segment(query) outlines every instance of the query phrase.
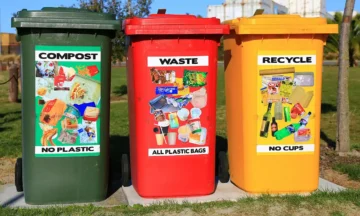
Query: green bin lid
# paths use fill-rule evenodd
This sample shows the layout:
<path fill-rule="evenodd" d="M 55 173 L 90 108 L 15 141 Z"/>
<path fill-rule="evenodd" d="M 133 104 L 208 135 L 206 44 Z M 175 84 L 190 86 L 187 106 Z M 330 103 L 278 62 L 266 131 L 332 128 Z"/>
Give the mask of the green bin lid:
<path fill-rule="evenodd" d="M 92 12 L 88 10 L 82 9 L 59 7 L 45 7 L 40 10 L 35 10 L 29 11 L 25 9 L 22 10 L 17 13 L 17 17 L 12 17 L 12 27 L 19 28 L 32 28 L 71 29 L 83 29 L 106 30 L 116 30 L 120 29 L 120 23 L 116 19 L 115 15 L 107 13 L 102 13 Z"/>

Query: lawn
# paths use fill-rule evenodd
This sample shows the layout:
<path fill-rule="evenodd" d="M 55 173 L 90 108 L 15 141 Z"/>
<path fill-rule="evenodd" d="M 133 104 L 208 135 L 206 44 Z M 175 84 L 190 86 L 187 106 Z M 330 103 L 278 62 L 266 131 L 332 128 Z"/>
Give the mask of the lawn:
<path fill-rule="evenodd" d="M 7 92 L 8 85 L 0 85 L 0 102 L 2 105 L 0 108 L 0 157 L 16 157 L 21 156 L 21 104 L 11 104 L 7 102 Z M 126 95 L 126 89 L 124 89 L 126 82 L 126 75 L 125 68 L 113 68 L 112 73 L 111 87 L 112 91 L 111 96 L 112 101 L 110 115 L 110 135 L 112 140 L 128 136 L 128 127 Z M 325 67 L 323 75 L 322 119 L 321 122 L 321 136 L 323 144 L 334 145 L 336 133 L 336 100 L 337 78 L 337 67 Z M 349 88 L 350 100 L 351 128 L 350 126 L 351 136 L 351 143 L 353 148 L 360 149 L 360 102 L 359 98 L 360 92 L 360 68 L 351 68 L 350 73 L 350 83 Z M 219 68 L 218 78 L 217 101 L 217 135 L 226 139 L 226 123 L 224 81 L 223 69 Z M 8 74 L 5 72 L 0 72 L 0 82 L 6 81 Z"/>
<path fill-rule="evenodd" d="M 330 194 L 325 192 L 315 193 L 308 197 L 294 196 L 277 197 L 263 196 L 258 199 L 249 198 L 234 202 L 225 201 L 202 204 L 191 204 L 186 203 L 182 205 L 169 204 L 146 207 L 137 206 L 133 207 L 122 206 L 106 209 L 98 208 L 93 206 L 44 209 L 24 210 L 13 210 L 0 208 L 0 215 L 116 215 L 141 215 L 145 214 L 160 215 L 167 215 L 170 211 L 172 215 L 190 215 L 195 214 L 206 215 L 210 214 L 223 215 L 267 215 L 344 215 L 343 212 L 353 215 L 360 211 L 360 191 L 348 190 L 337 194 Z M 126 100 L 126 77 L 125 68 L 113 68 L 111 84 L 110 136 L 111 146 L 111 153 L 115 156 L 124 145 L 128 145 L 128 110 Z M 0 158 L 12 158 L 21 156 L 21 104 L 11 104 L 7 102 L 7 85 L 1 85 L 0 90 L 0 131 Z M 322 144 L 334 145 L 336 132 L 336 105 L 337 67 L 325 67 L 323 75 L 323 87 L 321 131 Z M 351 68 L 349 91 L 350 96 L 351 132 L 351 148 L 360 149 L 360 103 L 359 99 L 360 91 L 360 68 Z M 223 69 L 219 67 L 217 97 L 217 136 L 226 139 L 226 122 Z M 341 164 L 334 167 L 341 172 L 347 173 L 357 180 L 360 164 L 354 164 L 350 167 Z M 6 72 L 0 72 L 0 82 L 5 81 L 7 76 Z"/>
<path fill-rule="evenodd" d="M 322 140 L 330 145 L 335 145 L 336 131 L 336 118 L 337 91 L 338 81 L 337 77 L 338 67 L 325 67 L 323 75 L 322 106 L 321 131 L 322 131 L 321 136 Z M 359 98 L 360 92 L 360 68 L 350 68 L 349 88 L 350 110 L 350 130 L 351 144 L 352 148 L 360 150 L 360 102 Z"/>

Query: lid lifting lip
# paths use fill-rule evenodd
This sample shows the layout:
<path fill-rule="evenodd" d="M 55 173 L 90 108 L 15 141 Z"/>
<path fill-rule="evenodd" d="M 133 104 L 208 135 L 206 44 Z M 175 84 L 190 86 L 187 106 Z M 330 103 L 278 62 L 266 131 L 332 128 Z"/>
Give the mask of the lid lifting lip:
<path fill-rule="evenodd" d="M 120 29 L 120 22 L 116 18 L 114 14 L 104 13 L 97 13 L 82 9 L 67 8 L 59 7 L 60 8 L 52 7 L 45 7 L 40 10 L 28 10 L 24 9 L 18 12 L 17 13 L 17 17 L 12 17 L 12 27 L 19 28 L 35 28 L 58 29 L 80 29 L 103 30 L 116 30 Z"/>
<path fill-rule="evenodd" d="M 146 18 L 133 17 L 122 21 L 122 29 L 126 35 L 197 35 L 220 35 L 229 34 L 230 30 L 228 25 L 221 24 L 219 19 L 215 18 L 198 18 L 193 15 L 171 14 L 166 14 L 166 9 L 159 9 L 156 14 L 151 14 Z"/>

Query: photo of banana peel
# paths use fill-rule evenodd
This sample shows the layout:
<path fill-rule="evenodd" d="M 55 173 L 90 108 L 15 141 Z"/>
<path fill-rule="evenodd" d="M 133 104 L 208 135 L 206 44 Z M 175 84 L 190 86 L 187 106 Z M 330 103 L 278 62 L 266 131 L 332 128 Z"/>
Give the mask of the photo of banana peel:
<path fill-rule="evenodd" d="M 48 143 L 49 141 L 52 146 L 56 146 L 53 141 L 53 137 L 57 134 L 58 130 L 59 129 L 53 128 L 55 129 L 50 129 L 46 131 L 44 131 L 43 136 L 41 138 L 41 142 L 42 146 L 48 146 Z"/>

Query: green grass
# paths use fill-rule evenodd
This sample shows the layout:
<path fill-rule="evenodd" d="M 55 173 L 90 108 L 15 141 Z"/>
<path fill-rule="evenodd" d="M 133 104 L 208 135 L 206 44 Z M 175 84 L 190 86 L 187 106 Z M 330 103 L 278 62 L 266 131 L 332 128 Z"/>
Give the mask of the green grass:
<path fill-rule="evenodd" d="M 336 164 L 333 168 L 338 171 L 342 173 L 347 174 L 351 180 L 360 180 L 360 163 L 358 164 Z"/>
<path fill-rule="evenodd" d="M 337 101 L 338 71 L 338 67 L 324 67 L 323 79 L 322 88 L 322 101 L 321 132 L 321 138 L 329 144 L 334 145 L 336 137 L 336 123 L 337 119 L 336 114 L 337 108 L 336 110 Z M 359 98 L 360 92 L 360 68 L 350 68 L 349 89 L 350 113 L 350 134 L 352 149 L 356 149 L 360 150 L 359 146 L 360 140 L 360 102 Z"/>
<path fill-rule="evenodd" d="M 0 85 L 0 101 L 1 105 L 0 110 L 0 157 L 17 157 L 21 155 L 21 104 L 11 104 L 7 102 L 8 92 L 8 85 Z M 125 139 L 128 134 L 127 103 L 123 103 L 127 98 L 125 87 L 126 83 L 126 73 L 125 68 L 113 68 L 111 76 L 111 97 L 112 101 L 110 115 L 111 119 L 110 124 L 111 139 L 117 141 L 121 139 Z M 322 103 L 321 132 L 321 137 L 324 142 L 334 146 L 336 133 L 336 112 L 337 78 L 337 67 L 324 67 L 323 80 Z M 349 86 L 351 123 L 350 128 L 352 149 L 360 150 L 360 102 L 359 98 L 360 92 L 360 68 L 351 68 L 350 73 Z M 220 66 L 218 74 L 217 103 L 217 135 L 224 138 L 226 137 L 226 121 L 225 98 L 224 77 L 223 68 Z M 5 81 L 9 75 L 5 72 L 0 72 L 0 82 Z"/>
<path fill-rule="evenodd" d="M 354 150 L 360 151 L 360 144 L 358 143 L 353 144 L 351 145 L 351 149 Z"/>
<path fill-rule="evenodd" d="M 306 210 L 309 214 L 305 215 L 345 215 L 340 212 L 350 209 L 354 211 L 360 211 L 360 191 L 348 190 L 337 193 L 327 192 L 316 192 L 308 196 L 291 195 L 283 196 L 276 196 L 264 195 L 257 198 L 248 197 L 235 202 L 227 201 L 221 201 L 205 203 L 199 203 L 193 204 L 186 202 L 182 204 L 176 204 L 169 202 L 156 204 L 146 207 L 139 205 L 132 207 L 122 205 L 110 208 L 103 208 L 90 205 L 81 207 L 77 206 L 49 208 L 27 209 L 18 209 L 0 208 L 0 215 L 34 216 L 43 215 L 146 215 L 150 214 L 159 215 L 166 215 L 170 214 L 185 215 L 191 213 L 202 215 L 220 215 L 221 212 L 226 212 L 230 215 L 294 215 L 296 212 L 298 216 L 301 210 Z"/>
<path fill-rule="evenodd" d="M 345 216 L 345 214 L 339 211 L 334 211 L 333 213 L 332 211 L 330 215 L 333 216 Z"/>
<path fill-rule="evenodd" d="M 240 200 L 236 202 L 225 201 L 196 204 L 185 203 L 181 205 L 168 203 L 164 205 L 154 205 L 147 207 L 138 206 L 130 207 L 122 205 L 114 208 L 102 208 L 91 206 L 78 207 L 73 206 L 62 208 L 36 209 L 16 209 L 0 208 L 0 215 L 88 215 L 142 215 L 149 214 L 166 215 L 170 212 L 185 216 L 187 211 L 205 215 L 213 214 L 217 211 L 227 211 L 234 208 L 236 213 L 244 213 L 248 215 L 268 215 L 276 205 L 281 205 L 282 208 L 278 215 L 292 215 L 298 212 L 299 208 L 312 212 L 310 215 L 344 215 L 346 205 L 353 209 L 360 211 L 360 191 L 348 190 L 338 193 L 320 192 L 314 193 L 310 196 L 305 197 L 293 195 L 289 196 L 281 196 L 273 197 L 265 195 L 257 199 L 253 198 L 248 198 Z M 21 155 L 21 104 L 11 104 L 7 102 L 7 84 L 0 87 L 0 157 L 16 157 Z M 337 71 L 337 67 L 325 67 L 323 75 L 323 100 L 321 129 L 322 131 L 322 139 L 329 143 L 335 141 L 336 117 L 336 105 Z M 111 104 L 110 119 L 110 140 L 112 144 L 110 151 L 113 156 L 118 155 L 123 149 L 122 143 L 128 143 L 128 108 L 126 102 L 116 102 Z M 351 141 L 354 149 L 360 149 L 360 116 L 360 102 L 358 98 L 360 91 L 358 87 L 360 83 L 360 69 L 351 69 L 350 76 L 350 85 L 349 89 L 351 106 Z M 224 78 L 223 69 L 219 68 L 218 78 L 217 101 L 217 135 L 226 138 L 226 131 L 224 85 Z M 111 98 L 116 101 L 126 99 L 122 86 L 126 85 L 126 74 L 124 68 L 114 68 L 112 72 L 111 89 L 112 89 Z M 356 169 L 350 168 L 346 168 L 350 177 L 350 173 L 359 173 Z M 0 82 L 6 80 L 7 74 L 0 73 Z"/>

